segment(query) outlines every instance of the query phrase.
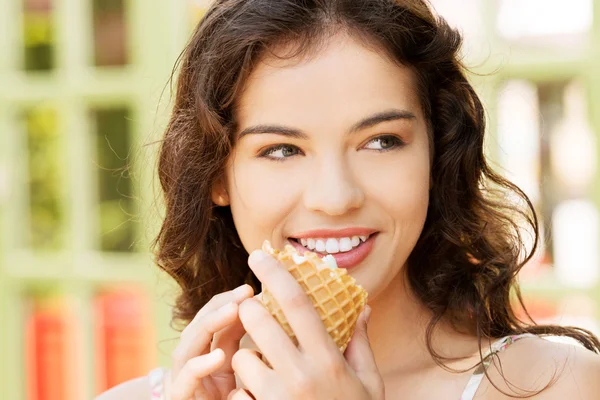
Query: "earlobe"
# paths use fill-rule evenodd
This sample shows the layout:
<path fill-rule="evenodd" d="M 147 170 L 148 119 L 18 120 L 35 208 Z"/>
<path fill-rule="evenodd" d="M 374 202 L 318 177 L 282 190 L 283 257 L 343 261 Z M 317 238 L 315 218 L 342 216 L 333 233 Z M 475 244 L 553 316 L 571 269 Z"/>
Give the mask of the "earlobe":
<path fill-rule="evenodd" d="M 221 206 L 228 206 L 229 204 L 229 199 L 227 195 L 225 194 L 219 193 L 215 193 L 217 192 L 213 191 L 212 198 L 212 200 L 216 205 Z"/>
<path fill-rule="evenodd" d="M 216 205 L 224 207 L 229 205 L 229 197 L 222 183 L 217 183 L 219 184 L 215 184 L 212 190 L 212 200 Z"/>

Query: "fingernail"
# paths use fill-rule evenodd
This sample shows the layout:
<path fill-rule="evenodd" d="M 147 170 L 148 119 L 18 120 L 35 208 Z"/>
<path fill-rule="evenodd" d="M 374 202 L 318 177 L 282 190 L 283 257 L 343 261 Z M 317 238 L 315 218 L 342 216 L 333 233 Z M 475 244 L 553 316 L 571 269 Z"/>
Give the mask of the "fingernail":
<path fill-rule="evenodd" d="M 242 298 L 246 296 L 244 295 L 247 295 L 249 291 L 249 285 L 245 284 L 238 287 L 233 291 L 233 295 L 237 298 Z"/>
<path fill-rule="evenodd" d="M 366 305 L 365 308 L 365 322 L 367 325 L 370 319 L 371 313 L 371 311 L 372 311 L 370 306 Z"/>
<path fill-rule="evenodd" d="M 261 250 L 256 250 L 251 253 L 249 257 L 248 262 L 253 264 L 262 262 L 271 256 L 268 255 L 268 254 Z"/>

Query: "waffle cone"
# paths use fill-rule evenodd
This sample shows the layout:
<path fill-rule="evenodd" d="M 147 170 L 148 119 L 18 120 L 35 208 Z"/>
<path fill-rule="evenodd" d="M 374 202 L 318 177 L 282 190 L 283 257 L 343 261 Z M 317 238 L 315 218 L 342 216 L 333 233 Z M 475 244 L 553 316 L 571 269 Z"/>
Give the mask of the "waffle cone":
<path fill-rule="evenodd" d="M 329 334 L 343 354 L 354 332 L 357 320 L 367 301 L 368 294 L 343 267 L 333 269 L 316 254 L 312 252 L 305 252 L 298 263 L 299 254 L 293 246 L 287 244 L 283 251 L 273 249 L 268 241 L 264 241 L 262 249 L 284 265 L 304 290 L 312 302 Z M 297 347 L 298 341 L 278 303 L 267 289 L 263 288 L 261 301 L 282 327 Z M 296 254 L 296 261 L 293 259 Z"/>

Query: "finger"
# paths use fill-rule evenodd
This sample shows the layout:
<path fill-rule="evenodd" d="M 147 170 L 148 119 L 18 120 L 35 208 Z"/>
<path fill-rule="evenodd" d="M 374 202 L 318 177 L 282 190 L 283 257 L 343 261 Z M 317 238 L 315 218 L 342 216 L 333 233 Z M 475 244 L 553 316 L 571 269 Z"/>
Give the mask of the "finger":
<path fill-rule="evenodd" d="M 272 366 L 275 369 L 282 372 L 285 376 L 295 376 L 300 372 L 298 367 L 301 363 L 301 354 L 287 334 L 264 306 L 255 299 L 248 299 L 241 304 L 239 310 L 239 316 L 248 334 L 256 345 Z"/>
<path fill-rule="evenodd" d="M 240 303 L 247 298 L 253 296 L 253 288 L 246 284 L 244 284 L 233 290 L 217 294 L 210 299 L 195 316 L 194 318 L 188 325 L 184 331 L 188 329 L 193 330 L 193 327 L 205 316 L 209 313 L 218 309 L 230 302 Z"/>
<path fill-rule="evenodd" d="M 255 398 L 244 389 L 237 389 L 233 391 L 232 391 L 227 398 L 227 400 L 255 400 Z"/>
<path fill-rule="evenodd" d="M 207 353 L 209 347 L 207 343 L 199 340 L 198 332 L 200 328 L 199 326 L 207 315 L 216 311 L 231 302 L 238 304 L 245 299 L 253 295 L 253 290 L 249 285 L 245 284 L 231 291 L 221 293 L 215 296 L 198 312 L 194 318 L 183 331 L 181 334 L 180 341 L 175 351 L 173 363 L 173 370 L 176 374 L 182 366 L 189 358 Z M 223 316 L 227 322 L 225 325 L 232 322 L 233 314 Z M 176 361 L 175 357 L 179 358 Z"/>
<path fill-rule="evenodd" d="M 382 384 L 380 375 L 375 360 L 367 333 L 367 325 L 371 310 L 370 306 L 366 305 L 358 319 L 356 328 L 344 354 L 347 362 L 355 372 L 357 376 L 365 386 L 372 396 L 379 392 Z"/>
<path fill-rule="evenodd" d="M 223 350 L 225 354 L 225 359 L 221 367 L 211 374 L 212 380 L 217 389 L 221 395 L 221 398 L 225 397 L 228 393 L 236 387 L 235 379 L 231 365 L 231 359 L 236 351 L 240 349 L 242 337 L 245 335 L 245 330 L 239 318 L 236 317 L 235 322 L 215 334 L 211 346 L 211 351 L 219 348 Z"/>
<path fill-rule="evenodd" d="M 231 372 L 231 358 L 236 351 L 240 349 L 240 343 L 246 332 L 246 331 L 238 316 L 233 323 L 215 334 L 211 344 L 211 351 L 217 348 L 220 348 L 224 350 L 226 355 L 226 360 L 222 368 L 226 372 Z M 256 299 L 261 299 L 262 293 L 260 293 L 252 297 Z M 251 340 L 248 336 L 247 340 Z"/>
<path fill-rule="evenodd" d="M 193 358 L 187 361 L 177 375 L 172 382 L 170 386 L 170 398 L 173 400 L 187 400 L 196 394 L 207 397 L 208 393 L 202 382 L 202 378 L 209 375 L 219 367 L 224 360 L 224 354 L 222 350 L 218 349 L 211 353 Z"/>
<path fill-rule="evenodd" d="M 239 342 L 246 332 L 240 320 L 237 314 L 235 319 L 232 323 L 213 335 L 211 346 L 211 351 L 217 348 L 220 348 L 224 350 L 226 354 L 230 351 L 233 350 L 232 354 L 239 349 Z M 238 308 L 239 311 L 239 305 Z"/>
<path fill-rule="evenodd" d="M 186 335 L 182 334 L 181 339 L 173 353 L 172 358 L 172 366 L 173 374 L 176 376 L 188 360 L 199 355 L 203 355 L 210 344 L 213 334 L 224 328 L 234 322 L 237 317 L 238 304 L 234 303 L 229 303 L 219 309 L 214 311 L 206 316 L 192 331 L 187 331 Z"/>
<path fill-rule="evenodd" d="M 240 341 L 240 349 L 245 348 L 259 352 L 260 350 L 256 344 L 248 333 L 246 333 L 242 338 Z"/>
<path fill-rule="evenodd" d="M 247 349 L 241 349 L 233 355 L 232 364 L 234 370 L 244 386 L 246 388 L 258 398 L 262 398 L 261 394 L 265 390 L 269 390 L 266 383 L 272 382 L 275 377 L 275 372 L 266 366 L 260 359 L 257 352 Z"/>
<path fill-rule="evenodd" d="M 292 329 L 295 334 L 302 349 L 313 354 L 320 354 L 324 351 L 330 351 L 337 350 L 337 346 L 328 334 L 318 313 L 315 309 L 312 302 L 303 289 L 289 272 L 276 260 L 262 250 L 256 250 L 249 256 L 249 265 L 257 277 L 269 290 L 281 308 Z"/>

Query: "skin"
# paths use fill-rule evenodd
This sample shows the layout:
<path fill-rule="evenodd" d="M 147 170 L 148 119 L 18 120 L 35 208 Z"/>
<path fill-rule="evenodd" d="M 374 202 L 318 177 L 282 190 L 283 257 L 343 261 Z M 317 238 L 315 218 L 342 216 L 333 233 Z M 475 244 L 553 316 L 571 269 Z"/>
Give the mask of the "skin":
<path fill-rule="evenodd" d="M 367 227 L 379 231 L 372 254 L 351 273 L 369 293 L 371 301 L 376 301 L 399 273 L 420 236 L 427 214 L 430 172 L 427 128 L 416 93 L 413 74 L 406 68 L 396 66 L 376 53 L 368 52 L 350 40 L 334 43 L 313 61 L 290 66 L 268 59 L 257 67 L 239 101 L 238 118 L 240 129 L 263 124 L 283 125 L 304 131 L 306 139 L 289 138 L 277 133 L 259 133 L 242 136 L 236 144 L 227 169 L 227 195 L 238 233 L 245 248 L 251 251 L 260 247 L 265 239 L 269 239 L 274 247 L 283 247 L 288 237 L 307 230 L 322 228 Z M 349 135 L 348 130 L 361 119 L 392 109 L 410 111 L 416 118 L 385 122 Z M 389 139 L 386 145 L 390 150 L 380 152 L 384 144 L 378 139 L 383 135 L 392 135 L 407 144 L 390 148 Z M 294 146 L 272 152 L 269 158 L 260 155 L 267 149 L 282 144 Z M 298 154 L 283 158 L 285 152 Z"/>
<path fill-rule="evenodd" d="M 401 272 L 420 235 L 427 215 L 430 185 L 430 158 L 427 126 L 417 95 L 414 75 L 410 69 L 396 64 L 341 34 L 315 57 L 301 62 L 264 59 L 253 72 L 238 105 L 239 132 L 257 125 L 281 125 L 303 131 L 305 138 L 292 138 L 276 133 L 257 133 L 245 135 L 238 140 L 227 167 L 226 182 L 215 187 L 213 198 L 218 205 L 230 205 L 240 238 L 248 252 L 260 247 L 264 239 L 269 239 L 275 247 L 282 247 L 289 237 L 307 230 L 321 228 L 368 227 L 379 232 L 372 252 L 360 265 L 349 271 L 369 293 L 369 304 L 374 308 L 368 333 L 381 375 L 392 381 L 401 373 L 414 374 L 436 369 L 422 339 L 429 314 L 407 289 Z M 436 343 L 446 356 L 476 355 L 477 341 L 442 327 Z M 393 109 L 407 111 L 415 117 L 389 121 L 349 134 L 350 128 L 360 120 L 377 113 Z M 469 376 L 457 380 L 455 374 L 450 381 L 453 391 L 461 391 Z M 380 141 L 383 134 L 400 138 L 403 144 L 398 146 L 393 140 Z"/>
<path fill-rule="evenodd" d="M 372 315 L 368 328 L 369 345 L 386 388 L 386 398 L 459 398 L 473 371 L 469 369 L 479 361 L 480 348 L 476 337 L 459 333 L 442 320 L 433 337 L 435 349 L 442 356 L 463 359 L 446 363 L 451 368 L 468 370 L 459 374 L 446 371 L 435 363 L 425 345 L 425 330 L 431 314 L 411 293 L 401 272 L 422 231 L 427 213 L 430 185 L 430 158 L 427 126 L 417 95 L 415 77 L 409 68 L 397 64 L 340 33 L 312 59 L 285 61 L 273 58 L 264 59 L 254 70 L 238 103 L 237 115 L 240 133 L 250 127 L 267 124 L 280 125 L 301 131 L 304 138 L 293 138 L 277 133 L 256 133 L 245 135 L 238 140 L 227 167 L 226 181 L 215 186 L 213 198 L 218 205 L 230 205 L 240 239 L 249 252 L 261 247 L 263 239 L 269 239 L 275 247 L 282 247 L 290 236 L 312 229 L 357 226 L 376 229 L 379 233 L 372 252 L 359 266 L 349 271 L 368 292 Z M 534 338 L 522 340 L 521 353 L 507 352 L 501 355 L 525 389 L 540 389 L 549 381 L 538 378 L 551 375 L 547 367 L 553 363 L 537 363 L 538 368 L 532 370 L 531 358 L 546 359 L 551 352 L 560 360 L 575 350 Z M 408 111 L 415 117 L 385 122 L 354 133 L 348 133 L 351 127 L 363 118 L 391 109 Z M 565 378 L 538 398 L 560 398 L 570 390 Z M 496 399 L 507 398 L 485 380 L 476 398 Z M 391 135 L 400 139 L 403 144 L 399 146 L 390 145 L 394 140 L 379 140 L 383 135 Z M 592 368 L 574 367 L 587 371 L 600 371 L 598 357 L 593 357 L 595 363 Z M 496 382 L 503 381 L 494 367 L 489 370 Z M 592 378 L 583 378 L 577 383 L 571 375 L 572 384 L 592 383 Z M 495 339 L 482 341 L 482 352 Z M 251 320 L 260 312 L 255 310 L 244 317 Z M 499 385 L 502 390 L 511 390 L 505 385 Z M 294 291 L 292 282 L 287 290 Z M 251 335 L 251 328 L 243 324 Z"/>
<path fill-rule="evenodd" d="M 442 320 L 433 337 L 434 348 L 441 356 L 464 359 L 447 363 L 447 367 L 468 370 L 458 374 L 444 370 L 435 363 L 425 345 L 425 330 L 431 314 L 411 293 L 401 273 L 424 225 L 429 197 L 430 170 L 427 128 L 417 97 L 413 73 L 343 35 L 337 35 L 313 58 L 292 63 L 266 58 L 254 70 L 238 105 L 239 132 L 256 125 L 277 124 L 303 131 L 305 138 L 291 138 L 275 133 L 255 133 L 240 137 L 228 162 L 225 181 L 216 183 L 211 197 L 218 206 L 230 205 L 238 233 L 250 256 L 249 265 L 264 286 L 268 287 L 282 308 L 301 344 L 297 350 L 247 286 L 215 296 L 185 329 L 173 355 L 173 367 L 166 382 L 167 399 L 176 400 L 251 399 L 247 393 L 235 387 L 234 372 L 258 399 L 383 399 L 385 386 L 385 399 L 459 399 L 472 373 L 468 369 L 479 361 L 479 348 L 476 337 L 457 333 Z M 292 277 L 271 258 L 256 250 L 266 238 L 276 247 L 282 247 L 289 237 L 304 231 L 321 228 L 337 229 L 356 226 L 378 230 L 372 254 L 349 272 L 369 293 L 369 304 L 372 310 L 368 326 L 363 312 L 353 337 L 343 357 L 333 344 L 306 295 Z M 500 353 L 496 363 L 488 370 L 493 381 L 504 391 L 510 391 L 495 367 L 501 364 L 507 380 L 521 389 L 540 390 L 556 373 L 561 377 L 552 388 L 533 398 L 545 400 L 572 399 L 596 399 L 600 389 L 600 357 L 582 348 L 527 337 Z M 405 110 L 415 117 L 381 123 L 349 135 L 348 130 L 361 119 L 389 109 Z M 148 398 L 147 381 L 131 382 L 104 394 L 101 399 Z M 497 400 L 509 398 L 484 379 L 475 399 Z M 270 361 L 274 369 L 267 369 L 255 352 L 246 348 L 241 337 L 251 337 L 257 347 Z M 394 147 L 395 139 L 380 140 L 381 135 L 392 135 L 402 140 L 403 146 Z M 286 149 L 266 150 L 285 143 Z M 280 162 L 272 158 L 289 156 Z M 491 341 L 484 341 L 483 352 Z"/>

